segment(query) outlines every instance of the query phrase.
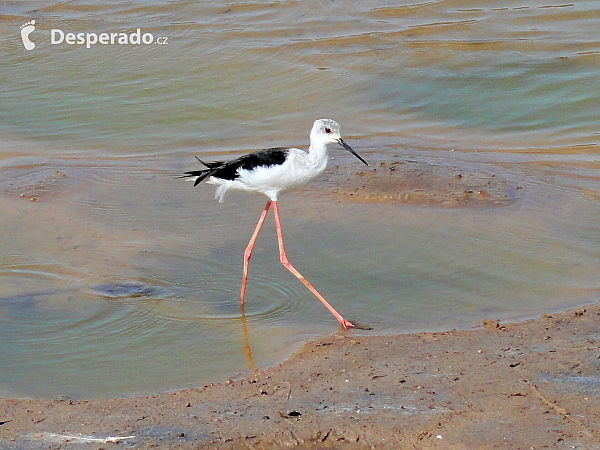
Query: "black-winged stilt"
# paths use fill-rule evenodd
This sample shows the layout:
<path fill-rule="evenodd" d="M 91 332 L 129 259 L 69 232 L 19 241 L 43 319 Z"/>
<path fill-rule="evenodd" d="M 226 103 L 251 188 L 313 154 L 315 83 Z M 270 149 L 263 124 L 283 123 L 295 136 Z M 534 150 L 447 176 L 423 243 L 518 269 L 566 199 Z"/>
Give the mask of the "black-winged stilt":
<path fill-rule="evenodd" d="M 340 124 L 330 119 L 317 119 L 310 132 L 310 145 L 307 152 L 297 148 L 289 148 L 281 147 L 265 149 L 251 153 L 230 161 L 204 162 L 198 158 L 197 159 L 208 168 L 186 172 L 182 177 L 195 179 L 194 186 L 208 178 L 207 183 L 217 185 L 215 198 L 222 202 L 227 191 L 231 189 L 262 193 L 269 198 L 244 253 L 244 262 L 240 301 L 243 306 L 248 272 L 248 266 L 253 247 L 271 205 L 273 209 L 279 248 L 280 262 L 308 288 L 336 318 L 345 329 L 352 328 L 353 324 L 343 318 L 304 277 L 291 265 L 286 255 L 283 242 L 277 199 L 280 192 L 302 185 L 312 180 L 325 170 L 328 158 L 328 144 L 337 143 L 347 150 L 368 166 L 367 162 L 362 158 L 340 137 Z"/>

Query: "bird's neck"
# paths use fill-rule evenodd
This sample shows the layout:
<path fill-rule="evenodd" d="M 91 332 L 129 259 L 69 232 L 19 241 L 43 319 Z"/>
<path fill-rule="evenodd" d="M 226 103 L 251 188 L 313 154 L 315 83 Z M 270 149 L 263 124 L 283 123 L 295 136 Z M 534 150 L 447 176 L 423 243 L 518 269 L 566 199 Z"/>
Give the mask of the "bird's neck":
<path fill-rule="evenodd" d="M 312 141 L 310 145 L 308 151 L 309 160 L 316 165 L 326 164 L 328 156 L 328 152 L 327 145 L 321 142 L 316 142 Z"/>

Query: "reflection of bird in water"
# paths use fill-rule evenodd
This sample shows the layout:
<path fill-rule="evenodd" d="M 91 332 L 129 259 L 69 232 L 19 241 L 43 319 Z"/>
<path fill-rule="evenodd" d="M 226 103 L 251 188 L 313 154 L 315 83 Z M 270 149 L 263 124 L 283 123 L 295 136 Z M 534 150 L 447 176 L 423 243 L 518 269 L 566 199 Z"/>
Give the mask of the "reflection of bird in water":
<path fill-rule="evenodd" d="M 325 170 L 328 158 L 328 144 L 337 143 L 350 152 L 366 165 L 369 165 L 340 137 L 340 125 L 331 119 L 320 119 L 315 121 L 310 133 L 310 144 L 308 152 L 295 148 L 270 148 L 245 155 L 230 161 L 203 162 L 197 159 L 208 168 L 188 172 L 182 177 L 194 179 L 194 186 L 207 179 L 207 183 L 217 185 L 215 198 L 222 202 L 225 194 L 228 190 L 240 190 L 261 193 L 269 198 L 244 253 L 244 265 L 240 301 L 243 305 L 248 272 L 248 265 L 253 247 L 271 205 L 273 209 L 278 240 L 281 263 L 304 284 L 324 305 L 336 318 L 345 329 L 355 326 L 342 317 L 300 273 L 290 263 L 285 252 L 283 241 L 277 200 L 280 192 L 302 185 L 312 180 Z"/>
<path fill-rule="evenodd" d="M 244 353 L 246 357 L 249 369 L 252 374 L 255 374 L 259 371 L 254 361 L 249 341 L 249 335 L 247 325 L 247 319 L 246 317 L 243 303 L 240 304 L 241 320 L 244 349 Z"/>

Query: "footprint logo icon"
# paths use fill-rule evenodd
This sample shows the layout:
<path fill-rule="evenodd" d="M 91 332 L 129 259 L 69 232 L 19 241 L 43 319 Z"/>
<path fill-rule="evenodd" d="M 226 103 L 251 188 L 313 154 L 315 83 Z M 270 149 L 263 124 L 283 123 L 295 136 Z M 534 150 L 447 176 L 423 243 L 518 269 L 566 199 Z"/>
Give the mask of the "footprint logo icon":
<path fill-rule="evenodd" d="M 32 50 L 35 48 L 35 44 L 29 40 L 29 36 L 35 29 L 35 20 L 31 20 L 30 22 L 27 22 L 21 26 L 21 36 L 24 46 L 26 50 Z"/>

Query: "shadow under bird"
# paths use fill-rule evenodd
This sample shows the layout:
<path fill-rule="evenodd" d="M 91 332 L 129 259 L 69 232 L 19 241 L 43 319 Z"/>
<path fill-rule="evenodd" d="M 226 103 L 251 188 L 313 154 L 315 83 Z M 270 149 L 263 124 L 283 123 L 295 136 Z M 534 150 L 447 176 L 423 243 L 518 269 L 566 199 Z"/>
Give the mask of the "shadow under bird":
<path fill-rule="evenodd" d="M 204 162 L 196 157 L 207 169 L 188 171 L 181 177 L 194 179 L 194 187 L 204 180 L 209 184 L 217 186 L 215 197 L 219 202 L 223 202 L 225 193 L 229 190 L 238 190 L 261 193 L 267 196 L 268 200 L 244 253 L 244 260 L 240 302 L 243 306 L 248 274 L 248 266 L 253 247 L 269 210 L 272 204 L 279 248 L 280 260 L 281 264 L 298 278 L 323 304 L 335 317 L 345 329 L 352 328 L 353 324 L 343 318 L 324 298 L 290 263 L 286 255 L 283 242 L 277 199 L 281 192 L 306 184 L 322 173 L 328 164 L 328 144 L 338 144 L 351 153 L 363 163 L 368 166 L 367 162 L 352 149 L 341 137 L 339 124 L 331 119 L 318 119 L 314 123 L 310 133 L 310 145 L 307 151 L 296 148 L 277 147 L 257 151 L 229 161 Z"/>

